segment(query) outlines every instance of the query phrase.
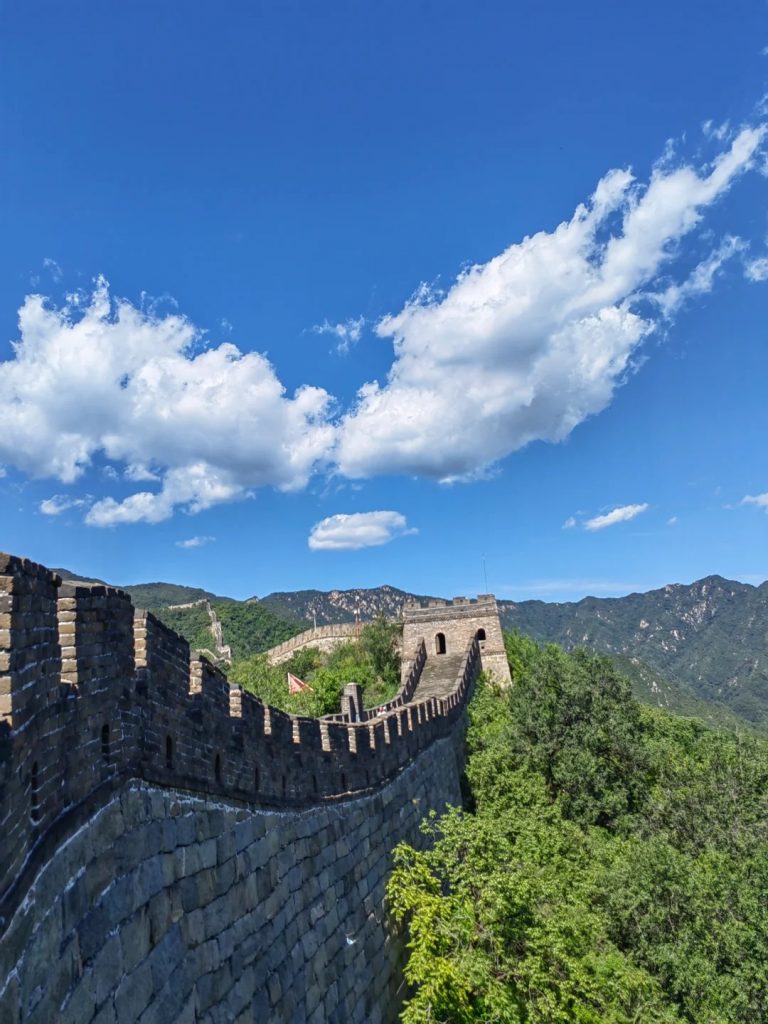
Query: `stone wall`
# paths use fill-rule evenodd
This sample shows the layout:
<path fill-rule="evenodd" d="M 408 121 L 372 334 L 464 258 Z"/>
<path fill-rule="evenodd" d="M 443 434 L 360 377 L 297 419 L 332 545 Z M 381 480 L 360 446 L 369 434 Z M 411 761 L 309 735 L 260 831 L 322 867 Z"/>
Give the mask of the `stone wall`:
<path fill-rule="evenodd" d="M 127 595 L 107 586 L 65 585 L 52 572 L 21 559 L 0 554 L 0 612 L 9 628 L 0 628 L 0 886 L 0 918 L 7 918 L 28 884 L 35 865 L 43 860 L 72 817 L 97 805 L 128 777 L 209 795 L 286 808 L 312 804 L 377 787 L 393 777 L 433 741 L 453 733 L 477 671 L 479 652 L 476 644 L 467 646 L 463 674 L 449 695 L 385 708 L 367 722 L 327 721 L 284 714 L 235 687 L 202 656 L 191 657 L 187 643 L 148 613 L 134 610 Z"/>
<path fill-rule="evenodd" d="M 402 691 L 394 701 L 368 712 L 366 721 L 326 721 L 286 715 L 243 692 L 149 613 L 134 610 L 126 593 L 102 585 L 63 584 L 55 573 L 21 558 L 0 556 L 0 1024 L 33 1024 L 57 1020 L 114 1024 L 118 1021 L 348 1021 L 352 1023 L 395 1019 L 398 955 L 382 919 L 383 887 L 392 846 L 402 838 L 419 841 L 418 822 L 426 812 L 460 800 L 457 760 L 463 741 L 466 702 L 480 667 L 480 647 L 474 636 L 466 643 L 455 680 L 442 696 L 419 699 L 418 682 L 427 652 L 420 640 L 412 645 Z"/>
<path fill-rule="evenodd" d="M 358 623 L 341 623 L 311 628 L 270 649 L 265 653 L 270 663 L 274 665 L 280 664 L 288 660 L 298 651 L 308 647 L 315 648 L 326 653 L 358 636 L 361 628 Z"/>
<path fill-rule="evenodd" d="M 422 604 L 416 601 L 407 602 L 404 607 L 403 649 L 408 650 L 423 637 L 426 644 L 428 657 L 462 654 L 469 642 L 477 638 L 479 644 L 482 668 L 495 676 L 502 685 L 510 685 L 511 679 L 497 604 L 494 595 L 479 595 L 475 601 L 459 596 L 450 601 L 433 599 Z"/>
<path fill-rule="evenodd" d="M 5 1024 L 140 1024 L 262 1022 L 373 1024 L 397 1020 L 402 946 L 390 929 L 382 905 L 393 846 L 401 840 L 423 843 L 417 824 L 429 810 L 460 803 L 460 734 L 436 742 L 396 779 L 372 795 L 302 811 L 267 811 L 135 782 L 129 783 L 51 855 L 11 920 L 0 946 L 0 1023 Z"/>

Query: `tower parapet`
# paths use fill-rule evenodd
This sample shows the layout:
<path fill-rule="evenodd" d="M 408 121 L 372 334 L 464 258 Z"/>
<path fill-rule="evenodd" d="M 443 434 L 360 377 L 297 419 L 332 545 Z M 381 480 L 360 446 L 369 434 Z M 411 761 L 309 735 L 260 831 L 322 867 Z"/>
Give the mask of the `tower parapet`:
<path fill-rule="evenodd" d="M 471 640 L 477 640 L 483 670 L 489 672 L 503 685 L 510 685 L 511 679 L 504 643 L 497 602 L 493 594 L 480 594 L 474 599 L 458 596 L 449 601 L 430 600 L 426 602 L 412 600 L 405 603 L 403 610 L 403 648 L 408 650 L 423 637 L 428 656 L 432 658 L 461 653 Z"/>

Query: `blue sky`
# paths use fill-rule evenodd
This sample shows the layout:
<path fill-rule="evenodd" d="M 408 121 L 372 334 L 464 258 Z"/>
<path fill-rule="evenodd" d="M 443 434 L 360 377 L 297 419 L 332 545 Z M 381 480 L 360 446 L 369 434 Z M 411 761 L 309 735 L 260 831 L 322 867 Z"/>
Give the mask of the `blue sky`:
<path fill-rule="evenodd" d="M 516 4 L 490 2 L 204 3 L 30 3 L 0 13 L 0 525 L 0 548 L 124 584 L 163 578 L 241 597 L 283 589 L 392 585 L 447 596 L 485 589 L 506 598 L 559 600 L 627 592 L 716 573 L 755 582 L 768 577 L 767 216 L 768 28 L 764 3 Z"/>

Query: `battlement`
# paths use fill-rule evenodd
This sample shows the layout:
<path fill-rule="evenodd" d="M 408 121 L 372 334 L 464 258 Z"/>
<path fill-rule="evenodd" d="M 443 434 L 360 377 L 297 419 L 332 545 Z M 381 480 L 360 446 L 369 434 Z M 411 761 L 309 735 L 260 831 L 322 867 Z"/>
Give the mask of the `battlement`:
<path fill-rule="evenodd" d="M 413 701 L 414 691 L 427 651 L 412 644 L 415 654 L 397 699 L 367 713 L 364 721 L 328 721 L 284 714 L 227 682 L 226 676 L 200 655 L 190 655 L 189 644 L 147 611 L 136 610 L 125 592 L 100 585 L 64 584 L 54 572 L 27 560 L 0 553 L 0 916 L 20 896 L 25 875 L 36 855 L 61 828 L 61 822 L 131 778 L 251 804 L 297 807 L 341 798 L 377 787 L 392 778 L 425 747 L 454 730 L 481 663 L 478 641 L 467 642 L 457 681 L 447 697 Z"/>
<path fill-rule="evenodd" d="M 324 716 L 323 720 L 332 721 L 363 722 L 386 715 L 390 712 L 412 702 L 418 684 L 427 658 L 426 644 L 423 638 L 419 639 L 408 660 L 402 657 L 401 686 L 394 698 L 385 703 L 369 709 L 362 708 L 361 689 L 357 684 L 353 684 L 357 692 L 347 694 L 347 686 L 342 703 L 343 710 L 340 714 Z"/>
<path fill-rule="evenodd" d="M 476 615 L 485 613 L 497 615 L 497 608 L 495 596 L 483 594 L 471 599 L 463 596 L 457 596 L 450 600 L 438 599 L 430 599 L 423 601 L 412 599 L 405 601 L 403 608 L 403 616 L 405 621 L 431 621 L 436 618 L 443 618 L 447 615 L 458 614 L 465 614 Z"/>
<path fill-rule="evenodd" d="M 508 685 L 511 681 L 506 655 L 497 602 L 493 594 L 480 594 L 475 600 L 457 596 L 450 601 L 432 599 L 425 602 L 414 600 L 405 603 L 403 610 L 403 640 L 404 650 L 423 637 L 427 646 L 427 657 L 461 653 L 469 641 L 476 640 L 479 647 L 483 669 L 493 674 L 501 685 Z"/>

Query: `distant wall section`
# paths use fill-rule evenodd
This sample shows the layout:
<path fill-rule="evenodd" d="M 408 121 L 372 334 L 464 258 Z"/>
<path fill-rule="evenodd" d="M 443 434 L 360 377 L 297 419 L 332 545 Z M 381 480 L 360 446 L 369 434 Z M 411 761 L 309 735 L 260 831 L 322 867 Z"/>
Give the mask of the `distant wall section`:
<path fill-rule="evenodd" d="M 356 638 L 360 632 L 360 626 L 356 623 L 342 623 L 316 627 L 305 631 L 270 649 L 266 653 L 267 658 L 272 665 L 280 664 L 288 660 L 298 651 L 309 647 L 314 648 L 326 653 L 331 651 L 340 645 Z"/>

